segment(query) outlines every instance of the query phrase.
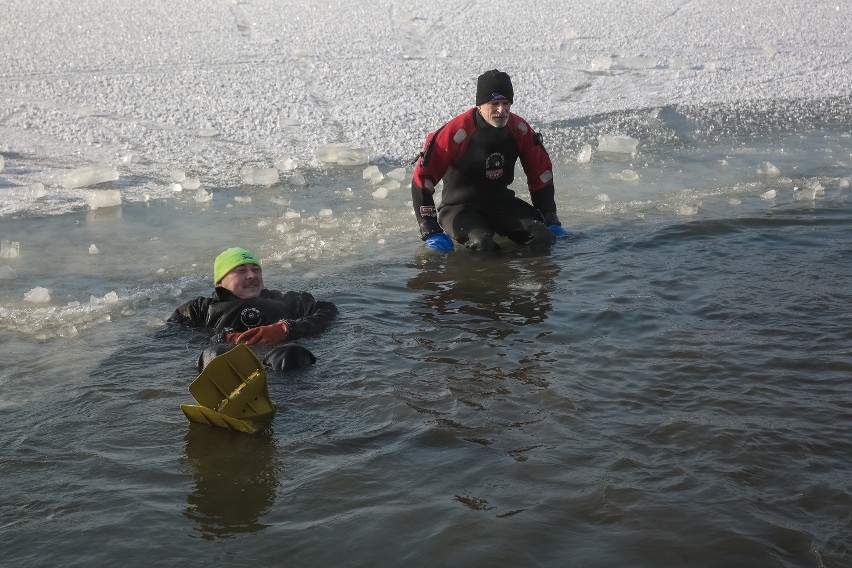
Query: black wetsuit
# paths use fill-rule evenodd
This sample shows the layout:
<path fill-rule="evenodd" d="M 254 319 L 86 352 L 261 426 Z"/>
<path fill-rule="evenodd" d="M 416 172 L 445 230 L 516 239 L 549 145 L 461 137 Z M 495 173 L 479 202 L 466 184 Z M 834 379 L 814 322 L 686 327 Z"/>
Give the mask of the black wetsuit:
<path fill-rule="evenodd" d="M 167 321 L 167 325 L 194 328 L 206 328 L 213 331 L 212 341 L 217 344 L 225 344 L 227 333 L 245 331 L 251 328 L 285 321 L 288 328 L 288 341 L 315 335 L 329 327 L 338 314 L 336 306 L 331 301 L 317 300 L 309 293 L 289 291 L 285 293 L 264 288 L 259 297 L 246 299 L 239 298 L 225 288 L 216 287 L 211 297 L 198 297 L 185 303 L 176 309 Z M 290 369 L 294 360 L 314 362 L 314 356 L 301 347 L 302 353 L 294 353 L 294 349 L 274 350 L 269 353 L 264 362 L 282 370 L 289 361 Z M 211 357 L 224 351 L 218 347 L 201 354 L 198 363 L 199 367 L 204 367 Z"/>
<path fill-rule="evenodd" d="M 289 328 L 288 339 L 297 339 L 317 334 L 327 328 L 339 313 L 336 307 L 331 301 L 317 300 L 309 293 L 289 291 L 285 293 L 269 289 L 263 289 L 259 297 L 247 299 L 239 298 L 225 288 L 216 287 L 211 297 L 199 297 L 189 301 L 177 308 L 167 322 L 190 327 L 208 327 L 213 329 L 216 337 L 223 340 L 226 333 L 235 332 L 242 332 L 254 327 L 271 324 L 284 320 Z"/>

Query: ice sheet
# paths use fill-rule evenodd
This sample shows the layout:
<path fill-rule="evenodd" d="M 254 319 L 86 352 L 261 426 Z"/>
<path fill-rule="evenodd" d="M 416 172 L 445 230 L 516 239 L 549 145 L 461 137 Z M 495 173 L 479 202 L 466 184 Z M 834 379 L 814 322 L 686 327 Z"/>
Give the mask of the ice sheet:
<path fill-rule="evenodd" d="M 170 172 L 182 170 L 202 187 L 240 184 L 243 168 L 273 168 L 287 161 L 288 179 L 299 180 L 306 168 L 326 166 L 324 151 L 333 143 L 361 149 L 371 162 L 402 165 L 419 151 L 425 134 L 473 103 L 476 75 L 495 66 L 510 73 L 515 81 L 515 110 L 538 127 L 608 112 L 676 104 L 797 98 L 808 99 L 849 94 L 852 4 L 838 0 L 790 3 L 785 0 L 721 1 L 702 3 L 543 0 L 535 2 L 426 0 L 419 2 L 333 0 L 321 3 L 284 3 L 273 0 L 201 0 L 187 4 L 156 0 L 40 1 L 6 0 L 0 20 L 0 152 L 6 160 L 1 182 L 10 188 L 43 182 L 49 193 L 50 208 L 14 196 L 0 198 L 0 216 L 24 212 L 59 213 L 86 205 L 84 192 L 62 187 L 63 176 L 73 169 L 108 163 L 120 171 L 125 202 L 177 196 Z"/>

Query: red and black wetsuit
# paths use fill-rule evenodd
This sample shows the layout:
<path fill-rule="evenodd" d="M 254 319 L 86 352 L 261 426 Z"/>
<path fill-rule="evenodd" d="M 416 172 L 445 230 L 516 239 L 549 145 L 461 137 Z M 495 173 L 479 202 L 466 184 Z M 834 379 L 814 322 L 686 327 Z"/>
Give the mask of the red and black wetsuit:
<path fill-rule="evenodd" d="M 530 224 L 559 224 L 554 197 L 552 163 L 539 137 L 524 119 L 511 112 L 507 127 L 499 128 L 488 125 L 475 107 L 453 119 L 436 132 L 429 135 L 413 175 L 412 186 L 413 204 L 422 238 L 444 231 L 459 243 L 465 243 L 473 230 L 481 230 L 506 236 L 520 243 L 530 240 Z M 532 205 L 518 198 L 508 186 L 514 181 L 515 164 L 519 158 L 526 175 Z M 441 204 L 436 210 L 434 199 L 435 186 L 442 178 L 444 182 Z"/>

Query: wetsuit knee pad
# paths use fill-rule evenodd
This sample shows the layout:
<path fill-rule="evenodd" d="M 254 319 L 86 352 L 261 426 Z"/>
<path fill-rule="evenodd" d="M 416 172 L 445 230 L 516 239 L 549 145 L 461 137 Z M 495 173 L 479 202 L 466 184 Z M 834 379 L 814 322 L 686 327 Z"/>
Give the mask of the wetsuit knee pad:
<path fill-rule="evenodd" d="M 277 371 L 288 371 L 303 368 L 315 363 L 317 359 L 308 349 L 302 346 L 294 344 L 285 344 L 274 348 L 264 357 L 263 362 L 267 367 Z"/>
<path fill-rule="evenodd" d="M 498 250 L 498 246 L 494 241 L 492 237 L 488 232 L 480 230 L 474 230 L 468 235 L 468 239 L 464 244 L 467 249 L 477 251 L 493 251 Z"/>
<path fill-rule="evenodd" d="M 530 245 L 548 245 L 553 243 L 555 239 L 553 234 L 547 226 L 542 223 L 536 222 L 527 227 L 527 231 L 529 232 L 531 239 L 525 244 Z"/>

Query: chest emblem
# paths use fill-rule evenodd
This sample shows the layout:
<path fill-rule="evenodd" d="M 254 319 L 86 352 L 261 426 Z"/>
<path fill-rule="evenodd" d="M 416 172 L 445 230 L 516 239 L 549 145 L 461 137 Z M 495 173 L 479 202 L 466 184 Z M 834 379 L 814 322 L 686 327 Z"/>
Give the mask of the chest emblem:
<path fill-rule="evenodd" d="M 503 175 L 504 170 L 505 158 L 503 154 L 498 152 L 496 152 L 487 156 L 485 166 L 485 175 L 487 179 L 492 180 L 500 179 Z"/>
<path fill-rule="evenodd" d="M 262 318 L 261 313 L 257 308 L 251 307 L 253 308 L 247 308 L 242 310 L 240 314 L 240 321 L 246 328 L 250 328 L 258 326 L 261 322 Z"/>

